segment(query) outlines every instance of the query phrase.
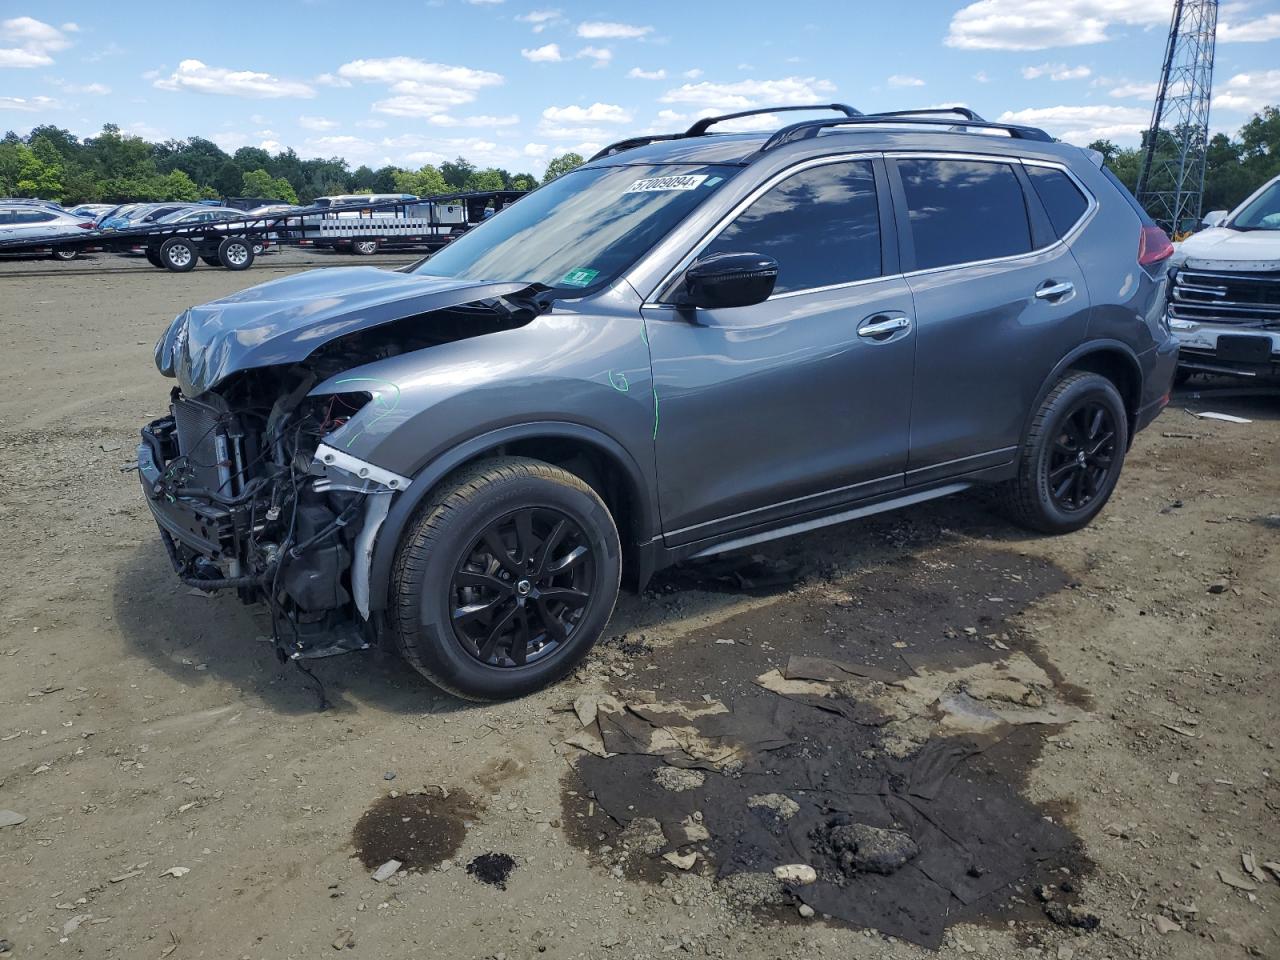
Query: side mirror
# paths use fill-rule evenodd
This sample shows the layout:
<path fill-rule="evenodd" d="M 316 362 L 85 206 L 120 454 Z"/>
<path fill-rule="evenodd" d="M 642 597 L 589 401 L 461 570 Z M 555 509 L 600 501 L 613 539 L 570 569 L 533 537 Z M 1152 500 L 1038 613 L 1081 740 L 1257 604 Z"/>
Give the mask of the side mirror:
<path fill-rule="evenodd" d="M 1201 223 L 1203 228 L 1211 228 L 1219 226 L 1225 221 L 1229 213 L 1227 210 L 1217 210 L 1209 213 L 1204 216 Z"/>
<path fill-rule="evenodd" d="M 745 252 L 741 253 L 717 253 L 696 260 L 685 272 L 683 295 L 680 299 L 680 305 L 710 309 L 747 306 L 766 301 L 774 290 L 779 268 L 776 260 L 763 255 Z"/>

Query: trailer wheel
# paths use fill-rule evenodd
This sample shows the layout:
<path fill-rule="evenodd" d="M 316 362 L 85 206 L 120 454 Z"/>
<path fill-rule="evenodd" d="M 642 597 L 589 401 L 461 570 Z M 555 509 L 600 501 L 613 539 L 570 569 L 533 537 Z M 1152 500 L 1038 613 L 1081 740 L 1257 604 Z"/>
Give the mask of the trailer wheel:
<path fill-rule="evenodd" d="M 75 248 L 61 247 L 56 247 L 51 250 L 50 257 L 59 261 L 68 262 L 77 259 L 80 253 L 79 249 Z"/>
<path fill-rule="evenodd" d="M 151 246 L 147 246 L 143 252 L 146 258 L 154 267 L 164 269 L 164 262 L 159 258 L 158 248 Z"/>
<path fill-rule="evenodd" d="M 260 255 L 264 252 L 264 248 L 263 244 L 259 242 L 255 242 L 252 247 L 255 256 Z"/>
<path fill-rule="evenodd" d="M 218 259 L 217 255 L 201 255 L 200 259 L 208 265 L 215 267 L 222 267 L 222 262 Z"/>
<path fill-rule="evenodd" d="M 352 242 L 352 253 L 359 255 L 372 255 L 378 252 L 378 242 L 370 239 Z"/>
<path fill-rule="evenodd" d="M 191 241 L 183 237 L 171 237 L 163 242 L 159 249 L 159 257 L 164 267 L 174 272 L 188 272 L 195 267 L 197 256 L 195 248 Z"/>
<path fill-rule="evenodd" d="M 226 237 L 219 243 L 217 257 L 221 264 L 229 270 L 237 271 L 249 268 L 252 264 L 255 256 L 251 242 L 239 237 Z"/>

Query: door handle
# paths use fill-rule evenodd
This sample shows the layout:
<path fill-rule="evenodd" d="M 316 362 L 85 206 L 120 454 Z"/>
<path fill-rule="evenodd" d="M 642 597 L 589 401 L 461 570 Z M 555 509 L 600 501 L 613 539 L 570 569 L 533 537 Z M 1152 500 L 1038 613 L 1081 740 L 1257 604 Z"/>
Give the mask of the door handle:
<path fill-rule="evenodd" d="M 911 322 L 909 317 L 900 314 L 895 316 L 883 315 L 878 315 L 868 318 L 862 322 L 857 331 L 860 337 L 869 338 L 885 337 L 898 331 L 910 328 Z"/>
<path fill-rule="evenodd" d="M 1046 283 L 1037 289 L 1034 294 L 1037 299 L 1048 300 L 1055 300 L 1066 296 L 1074 292 L 1074 285 L 1069 281 L 1056 282 L 1046 281 Z"/>

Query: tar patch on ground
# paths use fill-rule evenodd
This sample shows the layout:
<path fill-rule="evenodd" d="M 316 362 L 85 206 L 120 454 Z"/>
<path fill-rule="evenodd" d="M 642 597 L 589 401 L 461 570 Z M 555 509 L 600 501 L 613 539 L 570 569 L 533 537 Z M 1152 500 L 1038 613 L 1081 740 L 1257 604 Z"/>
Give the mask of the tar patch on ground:
<path fill-rule="evenodd" d="M 466 867 L 467 873 L 482 882 L 496 887 L 505 890 L 507 880 L 517 864 L 514 858 L 507 854 L 490 852 L 476 857 Z"/>
<path fill-rule="evenodd" d="M 1045 906 L 1030 892 L 1037 887 L 1058 891 L 1053 900 L 1064 917 L 1071 905 L 1074 878 L 1090 868 L 1076 839 L 1051 810 L 1031 804 L 1019 790 L 1057 724 L 997 721 L 989 730 L 956 729 L 936 706 L 893 716 L 896 679 L 933 683 L 1019 663 L 1041 677 L 1034 704 L 1009 701 L 1004 679 L 956 687 L 955 696 L 995 714 L 1076 709 L 1088 698 L 1060 682 L 1018 624 L 1029 603 L 1069 584 L 1065 573 L 1040 559 L 967 544 L 902 559 L 847 579 L 815 584 L 766 608 L 729 619 L 656 651 L 642 691 L 616 690 L 620 702 L 722 702 L 729 712 L 692 718 L 698 735 L 717 739 L 741 727 L 746 760 L 721 769 L 706 765 L 677 790 L 662 773 L 673 760 L 616 747 L 612 757 L 582 754 L 564 783 L 565 824 L 571 840 L 605 866 L 648 881 L 681 872 L 677 861 L 698 854 L 689 871 L 714 878 L 726 893 L 745 889 L 767 916 L 797 916 L 793 905 L 804 903 L 823 915 L 936 948 L 950 923 L 1018 919 L 1045 923 Z M 834 685 L 841 699 L 781 694 L 760 684 L 763 675 L 795 667 L 795 656 L 856 665 L 864 674 Z M 598 720 L 606 745 L 624 728 L 644 734 L 633 706 L 627 712 Z M 774 879 L 774 866 L 812 865 L 817 882 L 789 884 Z"/>
<path fill-rule="evenodd" d="M 445 798 L 430 794 L 407 794 L 382 796 L 363 814 L 353 829 L 352 841 L 357 855 L 366 868 L 374 869 L 392 859 L 401 861 L 404 871 L 426 871 L 456 854 L 479 811 L 477 803 L 464 791 L 453 791 Z"/>

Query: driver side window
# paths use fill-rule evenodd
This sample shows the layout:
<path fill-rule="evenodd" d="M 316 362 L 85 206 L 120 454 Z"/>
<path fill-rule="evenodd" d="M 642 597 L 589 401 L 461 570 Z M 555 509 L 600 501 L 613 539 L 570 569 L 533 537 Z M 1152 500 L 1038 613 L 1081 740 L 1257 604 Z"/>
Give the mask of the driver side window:
<path fill-rule="evenodd" d="M 793 292 L 878 277 L 882 272 L 881 235 L 873 169 L 870 161 L 843 161 L 813 167 L 790 176 L 752 203 L 700 253 L 700 257 L 722 252 L 752 252 L 772 257 L 779 263 L 779 275 L 773 293 Z"/>

